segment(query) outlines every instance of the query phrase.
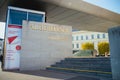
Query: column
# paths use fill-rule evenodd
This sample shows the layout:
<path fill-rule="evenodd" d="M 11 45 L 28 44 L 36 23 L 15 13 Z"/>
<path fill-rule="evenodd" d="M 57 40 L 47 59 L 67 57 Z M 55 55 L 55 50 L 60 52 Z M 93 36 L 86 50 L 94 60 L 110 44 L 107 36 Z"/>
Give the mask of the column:
<path fill-rule="evenodd" d="M 112 28 L 108 30 L 109 36 L 110 48 L 111 60 L 112 74 L 113 80 L 120 80 L 120 26 L 118 27 Z"/>

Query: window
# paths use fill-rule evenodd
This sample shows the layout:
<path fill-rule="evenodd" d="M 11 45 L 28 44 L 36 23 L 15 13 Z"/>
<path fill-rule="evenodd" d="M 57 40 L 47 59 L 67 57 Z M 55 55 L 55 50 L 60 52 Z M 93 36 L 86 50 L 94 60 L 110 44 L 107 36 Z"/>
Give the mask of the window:
<path fill-rule="evenodd" d="M 97 38 L 99 39 L 100 38 L 100 34 L 97 34 Z"/>
<path fill-rule="evenodd" d="M 88 40 L 88 36 L 86 36 L 86 40 Z"/>
<path fill-rule="evenodd" d="M 76 44 L 76 47 L 79 48 L 79 44 Z"/>
<path fill-rule="evenodd" d="M 29 11 L 28 16 L 28 21 L 34 21 L 39 22 L 43 22 L 43 17 L 44 19 L 43 14 L 30 13 Z"/>
<path fill-rule="evenodd" d="M 74 48 L 74 44 L 72 44 L 73 49 Z"/>
<path fill-rule="evenodd" d="M 27 12 L 24 11 L 14 10 L 13 10 L 10 9 L 10 15 L 9 20 L 9 24 L 13 24 L 22 25 L 22 21 L 24 20 L 33 21 L 40 22 L 44 22 L 44 15 L 42 14 L 33 13 L 25 11 Z M 27 17 L 28 14 L 28 19 Z"/>
<path fill-rule="evenodd" d="M 9 23 L 10 24 L 15 24 L 22 25 L 22 21 L 25 20 L 27 20 L 27 12 L 20 11 L 14 10 L 10 10 L 10 15 L 9 20 L 10 18 Z"/>
<path fill-rule="evenodd" d="M 83 40 L 83 36 L 81 36 L 81 40 Z"/>
<path fill-rule="evenodd" d="M 103 34 L 103 38 L 105 38 L 105 34 Z"/>
<path fill-rule="evenodd" d="M 78 36 L 76 36 L 76 40 L 78 40 Z"/>
<path fill-rule="evenodd" d="M 91 39 L 94 39 L 94 35 L 91 35 Z"/>

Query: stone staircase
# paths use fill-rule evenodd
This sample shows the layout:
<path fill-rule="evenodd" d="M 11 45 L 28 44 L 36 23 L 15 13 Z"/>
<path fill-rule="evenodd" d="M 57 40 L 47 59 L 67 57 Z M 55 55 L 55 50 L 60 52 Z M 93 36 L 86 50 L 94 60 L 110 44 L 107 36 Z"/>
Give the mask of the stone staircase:
<path fill-rule="evenodd" d="M 55 63 L 57 64 L 51 65 L 52 66 L 45 68 L 48 70 L 58 71 L 62 72 L 66 72 L 79 74 L 92 76 L 103 77 L 112 78 L 111 68 L 110 59 L 111 58 L 65 58 L 64 60 L 60 60 L 62 61 Z"/>

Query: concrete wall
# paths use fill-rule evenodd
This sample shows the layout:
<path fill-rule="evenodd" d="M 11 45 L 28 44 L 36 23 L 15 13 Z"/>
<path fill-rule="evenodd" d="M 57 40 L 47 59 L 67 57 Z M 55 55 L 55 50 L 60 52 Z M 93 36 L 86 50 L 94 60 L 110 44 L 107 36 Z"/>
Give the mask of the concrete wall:
<path fill-rule="evenodd" d="M 64 26 L 52 24 L 44 23 L 32 22 L 28 22 L 24 21 L 23 23 L 22 34 L 22 48 L 20 56 L 20 70 L 35 70 L 44 69 L 48 66 L 50 66 L 50 65 L 63 59 L 66 57 L 71 57 L 72 55 L 72 27 L 68 26 Z M 46 25 L 42 27 L 49 27 L 53 26 L 58 27 L 62 27 L 70 31 L 68 32 L 62 32 L 43 29 L 41 27 L 41 31 L 40 29 L 41 25 L 45 25 L 44 24 Z"/>

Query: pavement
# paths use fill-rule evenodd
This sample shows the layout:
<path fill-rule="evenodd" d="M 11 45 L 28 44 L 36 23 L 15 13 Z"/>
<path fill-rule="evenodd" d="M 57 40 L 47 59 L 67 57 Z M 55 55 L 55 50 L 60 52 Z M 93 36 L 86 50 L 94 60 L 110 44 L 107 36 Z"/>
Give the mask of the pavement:
<path fill-rule="evenodd" d="M 38 70 L 36 71 L 0 71 L 0 80 L 112 80 L 110 79 L 106 79 L 104 78 L 105 79 L 100 78 L 102 79 L 98 78 L 85 76 L 75 74 L 69 73 L 65 73 L 50 71 L 42 70 Z"/>
<path fill-rule="evenodd" d="M 42 70 L 39 70 L 35 71 L 0 71 L 0 80 L 98 80 L 100 79 L 91 78 L 87 77 L 79 76 L 76 74 L 62 73 L 51 71 Z"/>
<path fill-rule="evenodd" d="M 80 75 L 72 73 L 67 73 L 54 71 L 42 70 L 27 71 L 4 71 L 0 70 L 0 80 L 110 80 L 108 79 L 102 79 L 93 77 Z"/>

